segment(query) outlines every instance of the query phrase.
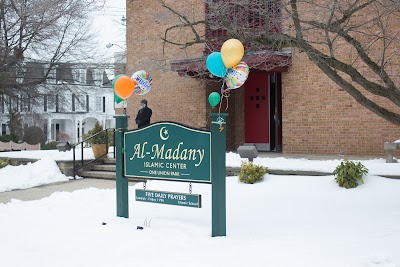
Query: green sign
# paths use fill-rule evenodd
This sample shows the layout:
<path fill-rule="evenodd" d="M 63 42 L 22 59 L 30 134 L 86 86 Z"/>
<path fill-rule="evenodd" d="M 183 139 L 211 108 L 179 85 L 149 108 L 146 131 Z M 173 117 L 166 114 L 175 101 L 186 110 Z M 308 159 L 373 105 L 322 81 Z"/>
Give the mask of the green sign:
<path fill-rule="evenodd" d="M 211 183 L 211 132 L 203 130 L 195 129 L 180 124 L 169 122 L 156 123 L 141 129 L 125 132 L 124 137 L 125 151 L 124 155 L 125 177 L 130 177 L 159 180 L 179 181 L 205 183 Z"/>
<path fill-rule="evenodd" d="M 135 197 L 136 201 L 149 202 L 153 203 L 173 205 L 190 207 L 201 208 L 201 195 L 189 194 L 178 193 L 168 192 L 157 191 L 145 190 L 136 189 L 135 193 Z"/>

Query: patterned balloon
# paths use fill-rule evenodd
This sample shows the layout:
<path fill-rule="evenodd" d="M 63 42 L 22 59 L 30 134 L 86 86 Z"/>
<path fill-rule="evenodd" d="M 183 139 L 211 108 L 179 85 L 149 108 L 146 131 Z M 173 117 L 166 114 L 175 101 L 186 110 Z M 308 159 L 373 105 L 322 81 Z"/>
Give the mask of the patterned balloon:
<path fill-rule="evenodd" d="M 151 89 L 152 79 L 151 75 L 147 72 L 143 70 L 142 70 L 135 72 L 131 77 L 133 81 L 134 79 L 137 83 L 137 85 L 134 90 L 134 94 L 139 95 L 144 95 L 148 93 Z"/>
<path fill-rule="evenodd" d="M 226 79 L 225 81 L 227 85 L 227 89 L 236 89 L 240 87 L 244 84 L 248 77 L 250 70 L 248 65 L 244 62 L 239 62 L 239 64 L 229 69 L 228 68 Z"/>

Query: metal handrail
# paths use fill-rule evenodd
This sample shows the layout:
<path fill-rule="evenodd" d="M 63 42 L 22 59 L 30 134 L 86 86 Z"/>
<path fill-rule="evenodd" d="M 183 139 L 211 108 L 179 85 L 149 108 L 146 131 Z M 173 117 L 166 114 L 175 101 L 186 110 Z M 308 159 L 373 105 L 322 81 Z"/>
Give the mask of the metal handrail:
<path fill-rule="evenodd" d="M 109 143 L 109 131 L 113 131 L 113 143 L 114 145 L 113 156 L 115 159 L 115 129 L 113 128 L 108 128 L 104 130 L 95 134 L 76 144 L 72 145 L 73 155 L 73 173 L 74 179 L 76 179 L 76 175 L 79 170 L 92 163 L 100 159 L 106 155 L 108 155 Z M 83 144 L 89 140 L 102 133 L 105 132 L 106 134 L 106 153 L 97 158 L 94 159 L 85 163 L 84 161 Z M 79 168 L 77 168 L 76 163 L 76 158 L 75 153 L 76 147 L 81 144 L 81 163 Z"/>

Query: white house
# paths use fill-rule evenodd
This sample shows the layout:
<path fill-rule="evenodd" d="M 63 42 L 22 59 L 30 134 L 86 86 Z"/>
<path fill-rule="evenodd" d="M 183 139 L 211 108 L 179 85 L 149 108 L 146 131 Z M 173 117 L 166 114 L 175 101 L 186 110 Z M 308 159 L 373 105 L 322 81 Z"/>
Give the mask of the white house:
<path fill-rule="evenodd" d="M 34 125 L 42 127 L 47 136 L 47 141 L 68 141 L 74 143 L 82 140 L 82 136 L 94 127 L 97 120 L 106 128 L 113 128 L 115 125 L 113 117 L 115 113 L 114 108 L 114 94 L 111 86 L 111 82 L 108 78 L 106 70 L 113 74 L 114 70 L 112 65 L 109 69 L 96 65 L 80 64 L 58 64 L 47 76 L 46 83 L 39 85 L 38 92 L 40 92 L 39 96 L 32 96 L 27 94 L 11 97 L 0 94 L 0 115 L 1 135 L 8 134 L 9 130 L 6 123 L 9 119 L 9 110 L 13 109 L 21 113 L 25 127 Z M 25 76 L 18 79 L 36 79 L 41 78 L 47 68 L 44 63 L 25 63 Z"/>

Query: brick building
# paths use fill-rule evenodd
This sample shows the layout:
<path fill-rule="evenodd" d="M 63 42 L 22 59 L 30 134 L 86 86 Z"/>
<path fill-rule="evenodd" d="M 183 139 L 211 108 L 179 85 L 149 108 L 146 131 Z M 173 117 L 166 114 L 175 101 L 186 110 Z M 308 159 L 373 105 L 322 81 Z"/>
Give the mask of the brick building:
<path fill-rule="evenodd" d="M 383 143 L 400 139 L 400 128 L 384 120 L 357 103 L 351 96 L 332 81 L 301 51 L 286 52 L 282 51 L 275 56 L 287 59 L 287 65 L 274 68 L 267 71 L 252 68 L 248 80 L 242 88 L 232 91 L 229 101 L 227 129 L 228 149 L 233 150 L 244 143 L 256 143 L 260 149 L 267 151 L 281 151 L 288 154 L 295 153 L 365 155 L 383 155 Z M 163 44 L 162 38 L 166 28 L 177 24 L 177 19 L 165 10 L 157 0 L 137 1 L 127 0 L 127 73 L 130 74 L 139 69 L 145 69 L 153 75 L 152 90 L 146 97 L 153 112 L 152 122 L 170 120 L 201 128 L 209 124 L 208 115 L 210 109 L 207 99 L 210 92 L 220 90 L 221 82 L 214 79 L 207 78 L 208 74 L 199 70 L 199 66 L 205 67 L 205 56 L 210 52 L 204 44 L 195 45 L 185 51 L 176 46 Z M 178 11 L 189 7 L 193 9 L 193 16 L 200 18 L 205 16 L 205 6 L 202 0 L 189 0 L 185 1 L 170 1 Z M 135 95 L 129 99 L 128 110 L 130 128 L 134 128 L 134 121 L 141 97 Z M 186 38 L 185 33 L 175 37 L 180 41 Z M 244 61 L 260 60 L 247 56 Z M 208 30 L 199 28 L 200 32 L 208 34 Z M 398 112 L 399 108 L 392 105 L 392 110 Z"/>

